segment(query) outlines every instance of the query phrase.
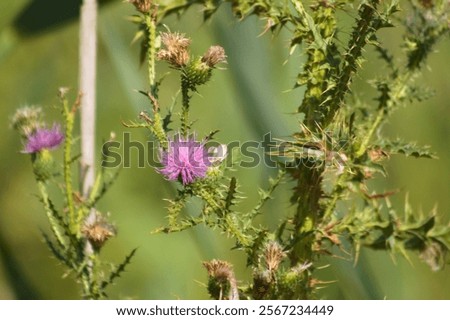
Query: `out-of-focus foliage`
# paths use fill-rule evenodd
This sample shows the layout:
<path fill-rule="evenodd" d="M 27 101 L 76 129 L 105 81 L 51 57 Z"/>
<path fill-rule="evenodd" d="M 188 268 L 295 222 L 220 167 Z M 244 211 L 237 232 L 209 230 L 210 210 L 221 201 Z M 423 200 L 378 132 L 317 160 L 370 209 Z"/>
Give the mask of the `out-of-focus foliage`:
<path fill-rule="evenodd" d="M 2 176 L 0 211 L 1 267 L 1 286 L 5 287 L 3 298 L 26 297 L 56 298 L 77 296 L 69 281 L 58 279 L 62 269 L 54 268 L 55 262 L 50 259 L 35 225 L 45 228 L 40 205 L 32 195 L 37 192 L 29 175 L 29 164 L 17 154 L 18 139 L 8 131 L 6 118 L 22 103 L 40 103 L 49 107 L 56 103 L 53 90 L 63 84 L 76 87 L 77 27 L 73 20 L 25 38 L 12 23 L 22 10 L 18 4 L 2 4 L 6 9 L 1 11 L 11 23 L 2 29 L 0 55 L 2 107 L 4 138 L 0 143 L 4 159 L 1 164 Z M 228 71 L 214 77 L 214 81 L 202 89 L 202 97 L 194 96 L 196 107 L 190 118 L 208 119 L 208 124 L 197 124 L 206 135 L 211 126 L 221 128 L 220 141 L 260 139 L 265 129 L 280 137 L 288 135 L 296 129 L 296 119 L 290 113 L 298 108 L 299 92 L 280 93 L 293 87 L 301 61 L 292 57 L 282 66 L 287 57 L 286 40 L 290 35 L 281 30 L 279 39 L 272 38 L 269 34 L 256 38 L 265 28 L 285 24 L 283 20 L 262 22 L 251 18 L 239 25 L 230 17 L 228 5 L 221 7 L 204 28 L 198 6 L 186 10 L 179 21 L 172 17 L 166 22 L 172 29 L 194 34 L 197 45 L 204 51 L 211 42 L 218 42 L 235 55 L 229 57 Z M 162 179 L 151 168 L 124 168 L 116 186 L 104 200 L 104 208 L 114 208 L 110 214 L 119 227 L 119 234 L 105 254 L 118 260 L 129 247 L 141 247 L 127 274 L 113 290 L 117 297 L 156 298 L 205 298 L 204 288 L 192 279 L 207 283 L 200 261 L 218 258 L 233 262 L 236 275 L 249 274 L 241 253 L 228 251 L 234 244 L 224 237 L 199 227 L 184 233 L 167 235 L 150 235 L 150 230 L 164 223 L 165 202 L 160 199 L 173 197 L 171 188 L 161 188 Z M 445 139 L 449 134 L 447 123 L 449 116 L 445 89 L 448 85 L 444 67 L 449 47 L 441 43 L 440 53 L 431 57 L 432 72 L 426 72 L 415 81 L 430 83 L 436 90 L 435 97 L 416 107 L 394 111 L 393 120 L 384 130 L 390 135 L 419 141 L 419 145 L 430 144 L 440 160 L 399 161 L 392 155 L 393 163 L 387 168 L 389 185 L 408 189 L 413 208 L 422 204 L 427 212 L 438 201 L 440 212 L 448 212 L 450 205 L 447 199 L 450 155 Z M 131 91 L 142 88 L 145 75 L 136 62 L 138 48 L 128 46 L 134 30 L 121 19 L 130 13 L 130 7 L 119 2 L 101 10 L 100 25 L 101 47 L 99 73 L 99 133 L 106 138 L 112 129 L 121 138 L 122 127 L 120 119 L 129 119 L 144 108 L 146 102 Z M 323 271 L 322 279 L 331 280 L 339 278 L 340 282 L 327 289 L 325 296 L 332 298 L 448 298 L 448 281 L 445 272 L 433 274 L 413 259 L 416 268 L 412 268 L 401 259 L 396 267 L 387 255 L 362 250 L 357 267 L 350 261 L 333 262 L 333 267 Z M 408 218 L 395 230 L 387 230 L 375 212 L 359 212 L 359 220 L 349 221 L 347 230 L 360 244 L 376 247 L 382 237 L 409 242 L 423 239 L 423 233 L 433 229 L 435 218 Z M 258 201 L 255 185 L 267 185 L 267 176 L 276 174 L 264 167 L 257 169 L 238 169 L 237 175 L 248 198 L 242 204 L 249 212 Z M 261 221 L 275 227 L 283 215 L 280 208 L 289 208 L 289 201 L 286 197 L 293 185 L 288 183 L 275 192 L 276 200 L 264 207 Z M 395 153 L 410 153 L 409 147 L 394 140 L 380 142 L 377 146 Z M 423 257 L 435 265 L 442 263 L 434 259 L 441 250 L 434 245 L 425 243 Z M 355 99 L 373 95 L 374 90 L 356 79 L 352 91 L 359 93 Z M 396 53 L 400 40 L 396 36 L 382 33 L 383 41 Z M 369 220 L 375 227 L 372 233 L 361 232 L 358 225 Z M 381 194 L 391 187 L 373 182 L 371 186 Z M 177 91 L 177 84 L 169 79 L 165 83 L 167 92 Z M 396 208 L 405 196 L 401 192 L 392 199 Z M 365 64 L 364 74 L 378 71 L 373 65 Z M 143 140 L 148 137 L 133 131 L 133 140 Z M 249 5 L 247 11 L 240 8 L 242 17 L 257 7 Z M 367 59 L 373 58 L 376 52 L 368 48 Z M 191 203 L 188 210 L 199 210 L 198 204 Z M 439 239 L 440 231 L 435 229 L 431 236 Z M 431 155 L 425 150 L 411 155 Z M 376 194 L 367 194 L 369 201 L 376 199 Z M 377 88 L 382 90 L 383 84 L 381 80 Z M 350 27 L 342 33 L 351 33 Z M 302 84 L 302 76 L 296 82 Z"/>

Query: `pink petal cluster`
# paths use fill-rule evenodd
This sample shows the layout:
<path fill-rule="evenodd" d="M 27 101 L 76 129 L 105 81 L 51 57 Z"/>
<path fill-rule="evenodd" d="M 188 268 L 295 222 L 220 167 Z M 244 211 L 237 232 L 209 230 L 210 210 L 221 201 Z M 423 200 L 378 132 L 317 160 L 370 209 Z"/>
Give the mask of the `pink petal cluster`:
<path fill-rule="evenodd" d="M 27 142 L 23 151 L 25 153 L 36 153 L 42 151 L 44 148 L 49 150 L 57 148 L 64 140 L 64 134 L 62 133 L 59 125 L 55 125 L 50 129 L 42 128 L 38 128 L 34 133 L 28 136 Z"/>
<path fill-rule="evenodd" d="M 163 168 L 158 170 L 167 180 L 180 180 L 185 185 L 189 184 L 200 178 L 204 178 L 211 163 L 209 159 L 207 150 L 203 142 L 196 141 L 194 135 L 186 138 L 180 135 L 176 135 L 173 140 L 169 140 L 169 144 L 167 150 L 161 151 L 161 161 Z"/>

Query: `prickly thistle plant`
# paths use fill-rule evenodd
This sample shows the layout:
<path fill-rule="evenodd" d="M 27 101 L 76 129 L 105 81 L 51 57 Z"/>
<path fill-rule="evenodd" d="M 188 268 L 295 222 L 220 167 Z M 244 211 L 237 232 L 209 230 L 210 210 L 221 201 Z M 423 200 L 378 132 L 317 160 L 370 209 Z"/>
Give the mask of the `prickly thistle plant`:
<path fill-rule="evenodd" d="M 141 112 L 142 121 L 126 123 L 128 127 L 146 127 L 155 135 L 165 155 L 160 172 L 171 180 L 181 180 L 176 197 L 168 201 L 168 225 L 156 231 L 169 233 L 180 231 L 201 224 L 220 230 L 236 240 L 235 248 L 246 251 L 248 266 L 253 269 L 253 280 L 236 288 L 236 278 L 229 263 L 217 260 L 203 263 L 209 274 L 208 289 L 213 299 L 300 299 L 316 297 L 316 288 L 323 282 L 314 276 L 321 257 L 350 243 L 356 260 L 362 246 L 407 255 L 415 251 L 436 271 L 444 266 L 446 253 L 450 248 L 450 226 L 438 224 L 438 215 L 434 211 L 426 216 L 415 214 L 406 200 L 405 210 L 400 211 L 392 207 L 389 198 L 394 192 L 380 194 L 370 190 L 367 181 L 384 174 L 383 162 L 392 154 L 400 153 L 406 156 L 434 158 L 427 148 L 419 148 L 413 144 L 384 138 L 381 129 L 390 114 L 410 101 L 425 99 L 429 94 L 415 82 L 435 44 L 449 33 L 449 1 L 383 1 L 375 0 L 353 1 L 338 0 L 269 2 L 260 0 L 214 1 L 197 0 L 153 7 L 133 20 L 139 23 L 148 63 L 150 90 L 141 92 L 150 97 L 151 115 Z M 269 189 L 260 191 L 261 201 L 249 212 L 239 212 L 236 208 L 240 198 L 237 179 L 227 177 L 225 168 L 219 164 L 213 168 L 202 168 L 206 173 L 190 170 L 182 158 L 180 166 L 168 166 L 167 157 L 173 154 L 167 132 L 173 117 L 171 112 L 162 117 L 156 90 L 162 81 L 156 81 L 155 59 L 164 60 L 179 73 L 182 98 L 180 113 L 180 133 L 184 140 L 193 132 L 189 116 L 192 94 L 211 78 L 215 64 L 225 61 L 225 52 L 220 46 L 213 46 L 201 57 L 195 57 L 189 52 L 190 39 L 181 33 L 161 32 L 157 37 L 157 30 L 163 17 L 174 12 L 182 12 L 194 3 L 204 5 L 204 19 L 210 19 L 221 4 L 230 2 L 234 13 L 239 20 L 253 14 L 266 21 L 265 31 L 291 30 L 290 59 L 296 59 L 293 53 L 299 49 L 304 60 L 299 63 L 297 80 L 292 86 L 306 89 L 295 110 L 301 119 L 298 130 L 289 140 L 281 142 L 272 154 L 279 157 L 279 175 L 269 180 Z M 295 185 L 290 199 L 295 209 L 279 217 L 282 223 L 274 230 L 255 225 L 254 221 L 274 190 L 285 179 Z M 375 88 L 375 100 L 361 101 L 352 87 L 364 62 L 366 51 L 375 51 L 387 70 L 374 79 L 364 79 Z M 402 23 L 405 27 L 402 54 L 393 55 L 379 37 L 379 29 L 397 30 Z M 201 213 L 195 216 L 186 216 L 183 209 L 192 196 L 203 202 Z M 350 13 L 354 20 L 347 42 L 341 40 L 347 35 L 341 13 Z M 406 14 L 400 14 L 400 7 Z"/>
<path fill-rule="evenodd" d="M 73 166 L 78 166 L 79 155 L 74 155 L 72 149 L 74 143 L 73 130 L 75 118 L 79 104 L 79 98 L 71 107 L 66 97 L 67 89 L 61 88 L 59 92 L 61 103 L 60 108 L 63 120 L 64 133 L 58 123 L 49 129 L 45 125 L 41 108 L 29 107 L 19 109 L 12 119 L 12 125 L 20 134 L 24 143 L 24 153 L 30 154 L 34 174 L 37 182 L 39 193 L 38 198 L 42 202 L 50 228 L 50 234 L 43 234 L 46 243 L 53 255 L 67 270 L 67 275 L 72 275 L 81 287 L 81 294 L 84 299 L 98 299 L 107 297 L 106 290 L 122 273 L 136 251 L 134 249 L 120 265 L 106 264 L 100 258 L 100 252 L 107 240 L 116 235 L 116 229 L 108 220 L 108 215 L 102 213 L 96 209 L 96 205 L 117 177 L 117 174 L 109 175 L 104 169 L 98 174 L 95 184 L 87 197 L 81 196 L 81 191 L 74 188 L 73 181 Z M 48 193 L 54 184 L 61 192 L 63 200 L 63 206 L 59 209 Z M 63 144 L 63 160 L 59 163 L 53 154 Z"/>
<path fill-rule="evenodd" d="M 160 164 L 156 171 L 176 187 L 175 197 L 168 199 L 167 223 L 153 232 L 171 233 L 183 231 L 200 224 L 229 236 L 236 242 L 233 249 L 244 251 L 252 275 L 249 282 L 240 281 L 229 262 L 217 259 L 203 262 L 208 278 L 206 286 L 212 299 L 305 299 L 317 297 L 317 289 L 325 283 L 315 275 L 322 259 L 338 251 L 347 256 L 351 245 L 351 258 L 357 261 L 361 248 L 365 247 L 408 256 L 414 251 L 435 271 L 446 265 L 446 255 L 450 247 L 450 225 L 441 223 L 435 210 L 427 215 L 417 214 L 406 201 L 402 210 L 393 207 L 389 197 L 396 192 L 377 193 L 370 188 L 369 180 L 385 175 L 384 163 L 393 153 L 420 158 L 434 158 L 430 150 L 399 140 L 391 140 L 383 137 L 382 126 L 397 108 L 429 97 L 429 91 L 416 82 L 436 44 L 450 32 L 450 3 L 445 0 L 382 1 L 378 0 L 309 0 L 267 1 L 263 0 L 179 1 L 158 5 L 150 0 L 128 0 L 138 12 L 130 19 L 139 26 L 134 41 L 141 40 L 141 63 L 147 63 L 148 87 L 139 92 L 148 98 L 149 108 L 140 112 L 138 120 L 123 122 L 126 127 L 147 129 L 158 143 Z M 207 143 L 219 132 L 214 127 L 205 138 L 196 134 L 190 111 L 195 107 L 195 96 L 233 52 L 226 52 L 220 45 L 212 45 L 201 56 L 190 50 L 193 39 L 182 33 L 172 31 L 161 23 L 168 14 L 182 12 L 195 3 L 203 5 L 204 19 L 210 19 L 222 3 L 229 3 L 238 20 L 254 15 L 265 21 L 264 32 L 290 31 L 290 58 L 298 62 L 297 77 L 291 89 L 304 88 L 303 97 L 292 109 L 299 120 L 298 130 L 271 148 L 270 155 L 278 158 L 277 176 L 269 179 L 266 190 L 260 189 L 258 203 L 250 210 L 242 210 L 238 205 L 243 196 L 239 190 L 240 182 L 230 174 L 225 162 L 227 151 L 224 145 L 209 149 Z M 74 185 L 73 168 L 80 156 L 73 153 L 74 138 L 73 131 L 79 100 L 70 106 L 66 97 L 66 89 L 60 90 L 62 123 L 50 125 L 44 123 L 41 108 L 21 108 L 13 118 L 13 125 L 23 140 L 23 152 L 30 155 L 39 193 L 50 227 L 50 235 L 44 234 L 45 241 L 53 254 L 80 285 L 83 298 L 96 299 L 106 297 L 106 290 L 122 273 L 134 255 L 135 249 L 122 262 L 108 270 L 100 256 L 101 249 L 116 232 L 107 215 L 97 209 L 98 203 L 117 176 L 101 169 L 88 195 L 83 195 Z M 291 208 L 279 213 L 279 225 L 271 229 L 256 221 L 275 191 L 284 181 L 291 186 Z M 159 89 L 163 84 L 156 71 L 157 61 L 168 64 L 179 78 L 181 101 L 171 106 L 160 105 Z M 380 31 L 403 30 L 402 53 L 394 54 L 383 43 Z M 383 70 L 373 79 L 365 79 L 360 72 L 362 64 L 383 64 Z M 373 87 L 373 96 L 363 100 L 353 86 L 356 81 L 365 81 Z M 59 188 L 64 203 L 59 209 L 48 193 L 51 184 Z M 185 207 L 193 199 L 202 206 L 195 215 L 189 215 Z M 378 60 L 365 62 L 367 52 L 376 52 Z M 61 163 L 55 160 L 61 144 L 63 153 Z M 351 30 L 347 29 L 344 19 L 352 19 Z"/>

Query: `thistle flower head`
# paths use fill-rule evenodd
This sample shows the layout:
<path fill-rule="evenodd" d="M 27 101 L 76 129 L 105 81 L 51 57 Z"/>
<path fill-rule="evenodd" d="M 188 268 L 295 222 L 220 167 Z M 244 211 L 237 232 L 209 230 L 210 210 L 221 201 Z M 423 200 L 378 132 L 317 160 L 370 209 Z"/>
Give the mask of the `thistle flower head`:
<path fill-rule="evenodd" d="M 164 168 L 157 170 L 169 180 L 180 180 L 185 185 L 189 184 L 196 180 L 197 178 L 204 178 L 211 163 L 209 159 L 207 150 L 203 142 L 196 141 L 194 134 L 186 138 L 180 135 L 176 135 L 173 139 L 169 141 L 167 150 L 161 150 L 161 162 Z"/>
<path fill-rule="evenodd" d="M 157 55 L 158 60 L 164 60 L 170 63 L 173 67 L 179 68 L 186 65 L 189 61 L 189 53 L 188 48 L 190 44 L 191 40 L 183 35 L 185 34 L 167 32 L 163 32 L 161 35 L 161 40 L 165 48 L 160 50 Z"/>
<path fill-rule="evenodd" d="M 209 66 L 211 68 L 213 68 L 216 64 L 224 62 L 226 62 L 226 57 L 224 48 L 220 46 L 211 46 L 203 56 L 201 60 L 203 62 Z"/>
<path fill-rule="evenodd" d="M 152 5 L 152 1 L 150 0 L 128 0 L 128 2 L 134 5 L 138 11 L 145 14 L 150 12 L 151 7 Z"/>
<path fill-rule="evenodd" d="M 161 40 L 167 50 L 172 51 L 174 51 L 178 49 L 187 49 L 192 41 L 188 38 L 186 38 L 184 34 L 181 34 L 177 32 L 162 32 L 161 35 Z"/>
<path fill-rule="evenodd" d="M 30 106 L 31 107 L 26 107 L 18 109 L 14 115 L 11 120 L 11 126 L 21 134 L 21 136 L 25 138 L 33 134 L 37 129 L 43 125 L 42 120 L 42 110 L 40 107 Z"/>
<path fill-rule="evenodd" d="M 230 300 L 239 300 L 239 292 L 237 286 L 237 282 L 234 274 L 233 269 L 231 264 L 225 261 L 219 260 L 214 259 L 214 260 L 203 262 L 203 265 L 207 270 L 209 278 L 208 285 L 208 290 L 212 298 L 219 300 L 227 299 Z"/>
<path fill-rule="evenodd" d="M 83 226 L 81 230 L 83 234 L 89 241 L 96 250 L 100 249 L 108 239 L 116 235 L 116 230 L 113 225 L 108 222 L 98 211 L 93 216 L 88 218 L 88 219 Z"/>
<path fill-rule="evenodd" d="M 25 153 L 37 153 L 43 150 L 49 150 L 57 148 L 64 140 L 64 136 L 61 131 L 60 126 L 55 124 L 51 129 L 41 128 L 37 128 L 35 132 L 27 137 L 27 142 L 23 151 Z"/>
<path fill-rule="evenodd" d="M 223 282 L 228 280 L 234 276 L 231 264 L 225 261 L 219 260 L 213 259 L 215 260 L 207 261 L 203 262 L 203 266 L 205 267 L 207 271 L 209 276 Z"/>

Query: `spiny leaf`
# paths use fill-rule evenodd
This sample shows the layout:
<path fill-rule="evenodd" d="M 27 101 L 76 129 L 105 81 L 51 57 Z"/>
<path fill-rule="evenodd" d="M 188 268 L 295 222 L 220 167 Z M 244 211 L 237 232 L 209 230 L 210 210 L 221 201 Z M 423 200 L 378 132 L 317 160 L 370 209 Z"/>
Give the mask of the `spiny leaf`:
<path fill-rule="evenodd" d="M 225 210 L 229 211 L 231 206 L 235 204 L 237 188 L 237 182 L 235 177 L 232 177 L 230 181 L 230 184 L 228 189 L 227 196 L 225 200 Z"/>
<path fill-rule="evenodd" d="M 46 243 L 50 250 L 57 259 L 66 265 L 66 266 L 71 267 L 71 266 L 70 262 L 66 259 L 66 256 L 64 252 L 60 251 L 61 249 L 64 250 L 64 248 L 57 248 L 55 244 L 49 239 L 48 235 L 43 232 L 42 231 L 42 235 L 44 239 L 45 243 Z"/>
<path fill-rule="evenodd" d="M 405 142 L 401 140 L 397 140 L 391 141 L 387 140 L 380 143 L 376 146 L 387 152 L 393 154 L 403 154 L 408 157 L 422 158 L 426 158 L 435 159 L 437 158 L 435 154 L 430 151 L 428 146 L 424 146 L 420 147 L 414 143 L 410 142 Z"/>
<path fill-rule="evenodd" d="M 275 179 L 271 178 L 269 180 L 269 186 L 267 190 L 264 190 L 260 189 L 259 192 L 260 198 L 258 204 L 246 215 L 252 219 L 256 216 L 261 213 L 261 210 L 264 205 L 271 197 L 276 188 L 277 188 L 282 181 L 286 173 L 286 171 L 282 169 L 279 169 L 277 177 Z"/>
<path fill-rule="evenodd" d="M 122 125 L 128 128 L 148 128 L 148 124 L 142 122 L 140 123 L 133 121 L 127 121 L 129 122 L 122 121 Z"/>
<path fill-rule="evenodd" d="M 100 287 L 103 291 L 104 290 L 106 289 L 108 285 L 112 284 L 117 277 L 118 279 L 125 270 L 125 267 L 130 264 L 131 260 L 135 254 L 137 250 L 137 248 L 136 248 L 132 250 L 130 254 L 126 256 L 124 260 L 120 265 L 116 266 L 110 274 L 108 280 L 102 282 Z"/>
<path fill-rule="evenodd" d="M 44 204 L 45 211 L 53 234 L 60 247 L 67 249 L 67 245 L 63 235 L 60 230 L 61 228 L 68 238 L 72 236 L 69 230 L 69 227 L 62 216 L 61 216 L 51 200 L 48 196 L 45 186 L 42 182 L 37 182 L 41 193 L 41 197 L 39 197 L 40 201 Z"/>
<path fill-rule="evenodd" d="M 103 180 L 101 184 L 101 188 L 99 191 L 97 188 L 93 188 L 93 190 L 91 193 L 90 200 L 88 204 L 89 209 L 90 208 L 94 207 L 101 198 L 102 198 L 115 182 L 119 176 L 120 170 L 115 170 L 112 175 L 108 179 L 104 180 L 104 173 L 102 173 L 100 177 L 99 175 L 99 180 L 98 182 L 100 186 L 100 180 Z M 97 180 L 96 183 L 97 185 Z"/>

